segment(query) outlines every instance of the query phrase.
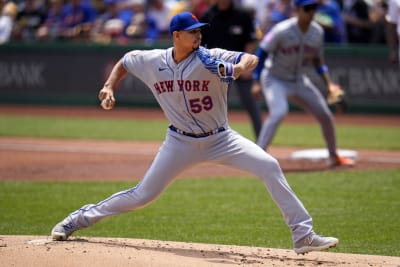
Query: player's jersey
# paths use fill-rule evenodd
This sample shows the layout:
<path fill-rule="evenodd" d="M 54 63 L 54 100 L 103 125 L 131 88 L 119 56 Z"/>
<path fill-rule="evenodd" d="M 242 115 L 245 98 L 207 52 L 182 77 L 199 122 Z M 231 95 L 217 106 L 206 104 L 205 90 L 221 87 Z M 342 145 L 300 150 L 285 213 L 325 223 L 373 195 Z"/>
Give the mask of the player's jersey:
<path fill-rule="evenodd" d="M 172 55 L 173 47 L 165 50 L 134 50 L 124 55 L 123 59 L 123 63 L 128 72 L 136 76 L 141 80 L 149 87 L 171 124 L 177 128 L 186 132 L 198 134 L 211 131 L 221 127 L 228 127 L 227 114 L 227 97 L 228 83 L 222 83 L 217 75 L 211 73 L 205 68 L 195 52 L 177 65 L 174 61 Z M 231 63 L 235 63 L 242 53 L 229 51 L 217 48 L 210 50 L 211 55 Z"/>
<path fill-rule="evenodd" d="M 305 71 L 305 67 L 309 66 L 313 58 L 322 56 L 323 52 L 323 30 L 314 20 L 306 33 L 302 33 L 299 28 L 297 23 L 298 21 L 297 17 L 293 17 L 275 25 L 266 35 L 261 42 L 260 46 L 264 51 L 268 52 L 268 57 L 265 63 L 265 67 L 268 69 L 269 73 L 279 78 L 287 80 L 297 80 Z"/>

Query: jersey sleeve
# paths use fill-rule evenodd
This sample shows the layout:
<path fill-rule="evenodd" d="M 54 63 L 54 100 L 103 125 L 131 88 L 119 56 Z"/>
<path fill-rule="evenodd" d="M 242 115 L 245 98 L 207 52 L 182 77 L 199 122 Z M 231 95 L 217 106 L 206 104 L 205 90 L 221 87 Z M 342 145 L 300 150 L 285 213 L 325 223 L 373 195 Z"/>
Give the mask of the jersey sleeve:
<path fill-rule="evenodd" d="M 210 51 L 211 55 L 218 59 L 234 64 L 238 63 L 239 62 L 241 57 L 244 53 L 244 52 L 231 51 L 219 48 L 213 48 L 215 49 L 210 49 Z"/>
<path fill-rule="evenodd" d="M 122 61 L 125 68 L 128 72 L 137 74 L 140 70 L 141 68 L 136 66 L 143 66 L 144 62 L 144 60 L 143 51 L 139 51 L 135 50 L 127 53 L 123 56 L 123 60 Z"/>
<path fill-rule="evenodd" d="M 160 75 L 159 72 L 151 71 L 155 68 L 161 67 L 161 63 L 165 61 L 163 56 L 162 56 L 165 52 L 164 53 L 160 50 L 134 50 L 127 53 L 123 56 L 122 61 L 123 65 L 128 72 L 138 78 L 148 86 L 150 86 L 157 79 L 157 75 Z"/>
<path fill-rule="evenodd" d="M 260 48 L 266 52 L 273 52 L 277 48 L 279 39 L 279 34 L 278 27 L 275 26 L 267 33 L 261 41 L 259 45 Z"/>

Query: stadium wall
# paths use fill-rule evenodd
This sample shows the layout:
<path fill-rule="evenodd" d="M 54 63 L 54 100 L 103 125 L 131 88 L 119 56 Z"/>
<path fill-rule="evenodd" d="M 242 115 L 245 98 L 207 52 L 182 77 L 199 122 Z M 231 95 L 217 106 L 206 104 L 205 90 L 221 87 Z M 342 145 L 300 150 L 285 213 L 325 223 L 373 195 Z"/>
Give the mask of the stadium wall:
<path fill-rule="evenodd" d="M 161 43 L 150 46 L 144 43 L 139 43 L 133 46 L 57 43 L 47 44 L 36 43 L 32 44 L 7 44 L 0 47 L 0 103 L 29 104 L 98 105 L 97 94 L 113 65 L 128 51 L 134 49 L 148 49 L 169 47 L 171 43 Z M 349 101 L 348 112 L 355 113 L 400 113 L 400 78 L 399 67 L 389 64 L 387 47 L 374 45 L 354 46 L 328 46 L 325 50 L 326 60 L 329 66 L 332 79 L 342 85 L 347 92 Z M 129 76 L 120 85 L 120 89 L 116 94 L 119 105 L 130 106 L 155 106 L 156 102 L 150 92 L 143 83 L 134 77 Z M 230 108 L 241 108 L 234 90 L 230 94 Z M 322 85 L 320 78 L 310 68 L 309 72 L 315 83 Z"/>

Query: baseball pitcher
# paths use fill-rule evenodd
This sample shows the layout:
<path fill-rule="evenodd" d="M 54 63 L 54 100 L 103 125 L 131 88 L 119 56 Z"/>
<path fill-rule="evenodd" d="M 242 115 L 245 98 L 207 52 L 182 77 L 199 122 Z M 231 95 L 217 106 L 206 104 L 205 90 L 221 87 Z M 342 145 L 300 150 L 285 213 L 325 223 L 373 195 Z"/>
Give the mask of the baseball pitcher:
<path fill-rule="evenodd" d="M 107 217 L 142 208 L 155 200 L 182 171 L 200 162 L 212 161 L 253 173 L 264 182 L 273 199 L 281 210 L 286 223 L 291 230 L 295 253 L 302 253 L 334 247 L 338 242 L 338 238 L 318 236 L 313 230 L 312 218 L 288 184 L 277 161 L 254 143 L 240 135 L 229 127 L 227 116 L 227 92 L 228 84 L 238 77 L 242 72 L 254 69 L 259 61 L 256 56 L 240 52 L 229 51 L 217 48 L 209 50 L 203 47 L 199 47 L 201 39 L 201 29 L 206 23 L 200 23 L 194 15 L 188 12 L 182 12 L 173 17 L 170 26 L 170 31 L 174 43 L 173 47 L 164 50 L 132 51 L 126 54 L 114 67 L 99 94 L 99 98 L 106 108 L 112 108 L 115 102 L 114 91 L 118 82 L 129 74 L 136 75 L 147 85 L 160 105 L 170 123 L 165 139 L 150 167 L 141 181 L 134 187 L 117 193 L 96 204 L 88 204 L 70 214 L 53 228 L 51 235 L 56 240 L 65 240 L 75 231 L 90 226 Z"/>

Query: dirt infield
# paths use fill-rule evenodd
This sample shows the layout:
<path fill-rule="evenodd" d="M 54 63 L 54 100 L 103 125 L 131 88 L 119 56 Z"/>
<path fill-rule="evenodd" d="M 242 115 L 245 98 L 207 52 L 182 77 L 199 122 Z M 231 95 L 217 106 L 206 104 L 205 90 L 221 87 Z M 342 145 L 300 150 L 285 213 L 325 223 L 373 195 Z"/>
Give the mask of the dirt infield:
<path fill-rule="evenodd" d="M 38 266 L 42 267 L 65 266 L 71 267 L 92 266 L 100 267 L 104 266 L 111 267 L 131 266 L 143 267 L 215 267 L 244 266 L 248 267 L 259 266 L 273 266 L 277 267 L 290 266 L 346 266 L 350 267 L 399 266 L 400 262 L 398 257 L 388 257 L 337 253 L 317 252 L 304 255 L 297 255 L 291 250 L 223 245 L 218 245 L 150 240 L 114 238 L 74 238 L 66 242 L 56 242 L 45 236 L 0 236 L 0 258 L 4 266 Z"/>
<path fill-rule="evenodd" d="M 9 266 L 181 266 L 347 266 L 400 266 L 400 257 L 390 257 L 332 253 L 313 253 L 303 256 L 296 255 L 293 251 L 276 249 L 158 241 L 130 239 L 76 237 L 67 242 L 53 242 L 46 236 L 0 236 L 0 265 Z M 15 180 L 102 181 L 139 179 L 144 175 L 160 145 L 160 142 L 142 142 L 44 139 L 0 137 L 0 180 Z M 164 118 L 160 110 L 142 110 L 123 108 L 118 108 L 109 113 L 97 108 L 69 107 L 7 106 L 0 106 L 0 114 L 40 115 L 53 116 L 82 117 L 132 118 L 139 119 Z M 400 168 L 400 151 L 374 151 L 360 150 L 356 166 L 351 169 L 367 169 Z M 325 162 L 294 161 L 289 158 L 295 148 L 271 148 L 270 153 L 279 160 L 284 172 L 337 171 L 327 168 Z M 180 177 L 196 178 L 227 176 L 241 176 L 250 174 L 212 163 L 206 163 L 185 171 Z M 340 116 L 336 117 L 336 124 L 389 125 L 400 125 L 398 116 Z M 302 114 L 290 114 L 285 123 L 298 122 L 315 123 L 314 119 Z M 241 112 L 232 112 L 229 119 L 233 121 L 247 121 L 247 117 Z"/>
<path fill-rule="evenodd" d="M 140 179 L 145 173 L 161 144 L 160 142 L 144 142 L 73 140 L 39 139 L 26 138 L 2 137 L 0 141 L 0 157 L 8 160 L 0 161 L 0 179 L 6 179 L 21 180 L 25 179 L 42 180 L 124 180 Z M 39 115 L 49 116 L 106 118 L 165 119 L 160 109 L 140 109 L 118 108 L 112 111 L 104 111 L 99 108 L 87 107 L 53 107 L 31 106 L 5 106 L 0 106 L 0 114 Z M 359 150 L 357 164 L 351 169 L 380 169 L 397 168 L 400 164 L 400 151 L 381 151 Z M 325 161 L 294 161 L 289 158 L 295 148 L 271 147 L 269 153 L 278 159 L 285 172 L 332 171 L 327 166 Z M 240 176 L 249 174 L 227 167 L 209 163 L 196 166 L 182 173 L 179 177 Z M 400 118 L 396 116 L 382 116 L 342 115 L 336 117 L 336 124 L 385 125 L 400 125 Z M 285 123 L 299 122 L 316 123 L 312 117 L 302 114 L 291 114 L 285 119 Z M 246 115 L 242 112 L 230 112 L 230 121 L 248 121 Z M 113 168 L 103 164 L 106 159 Z"/>
<path fill-rule="evenodd" d="M 124 181 L 140 179 L 145 173 L 160 146 L 160 142 L 143 142 L 76 140 L 70 140 L 19 138 L 13 138 L 1 137 L 0 142 L 0 158 L 7 159 L 0 161 L 0 180 L 8 179 L 15 180 L 26 180 L 89 181 L 111 181 L 115 180 Z M 355 166 L 351 170 L 370 169 L 389 169 L 399 168 L 400 160 L 400 151 L 364 151 L 358 150 L 359 157 Z M 334 171 L 341 169 L 329 169 L 324 161 L 315 161 L 317 162 L 289 159 L 294 148 L 271 148 L 270 153 L 279 160 L 284 171 L 291 172 Z M 242 171 L 213 163 L 203 163 L 185 171 L 179 175 L 180 178 L 236 176 L 252 175 Z M 104 164 L 105 160 L 108 164 Z"/>

